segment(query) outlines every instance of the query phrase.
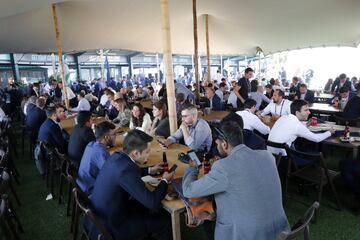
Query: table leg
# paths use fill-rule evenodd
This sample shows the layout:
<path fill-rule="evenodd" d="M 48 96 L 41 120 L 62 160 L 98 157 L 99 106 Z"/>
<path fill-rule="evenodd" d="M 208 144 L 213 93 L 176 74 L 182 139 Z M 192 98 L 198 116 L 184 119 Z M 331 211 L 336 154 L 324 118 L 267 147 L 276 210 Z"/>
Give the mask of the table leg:
<path fill-rule="evenodd" d="M 180 211 L 172 211 L 171 215 L 172 229 L 173 236 L 173 240 L 181 240 L 181 236 L 180 221 Z"/>
<path fill-rule="evenodd" d="M 357 148 L 353 148 L 353 159 L 356 160 L 358 159 L 358 146 Z"/>

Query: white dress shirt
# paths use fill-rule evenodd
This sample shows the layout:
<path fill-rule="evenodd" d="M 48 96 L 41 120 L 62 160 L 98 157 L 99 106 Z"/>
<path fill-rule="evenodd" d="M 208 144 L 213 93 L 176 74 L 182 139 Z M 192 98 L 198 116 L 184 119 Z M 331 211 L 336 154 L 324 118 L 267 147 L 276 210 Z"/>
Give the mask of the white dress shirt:
<path fill-rule="evenodd" d="M 103 94 L 100 99 L 100 105 L 105 106 L 108 100 L 108 96 L 105 94 Z"/>
<path fill-rule="evenodd" d="M 2 108 L 0 106 L 0 121 L 3 121 L 6 116 L 6 115 Z"/>
<path fill-rule="evenodd" d="M 270 113 L 273 115 L 278 115 L 280 116 L 287 115 L 291 114 L 290 107 L 290 106 L 292 102 L 286 99 L 283 99 L 281 103 L 280 101 L 280 104 L 277 104 L 272 101 L 268 104 L 261 114 L 261 116 L 264 116 L 269 114 Z"/>
<path fill-rule="evenodd" d="M 218 88 L 215 92 L 215 95 L 216 93 L 219 97 L 222 103 L 224 101 L 223 92 L 219 89 Z"/>
<path fill-rule="evenodd" d="M 301 122 L 299 120 L 294 114 L 288 114 L 290 115 L 285 115 L 279 118 L 274 125 L 270 132 L 268 139 L 270 141 L 278 143 L 285 143 L 290 147 L 297 137 L 301 137 L 314 142 L 320 142 L 327 138 L 331 136 L 330 131 L 325 132 L 316 134 L 312 132 Z M 268 146 L 269 151 L 275 154 L 282 153 L 283 156 L 286 156 L 286 153 L 284 149 L 273 148 Z"/>
<path fill-rule="evenodd" d="M 83 98 L 79 101 L 77 108 L 76 106 L 76 108 L 72 108 L 71 111 L 75 112 L 84 111 L 90 111 L 91 106 L 90 105 L 89 101 L 87 99 Z"/>
<path fill-rule="evenodd" d="M 233 108 L 237 108 L 237 97 L 235 93 L 233 92 L 235 91 L 231 91 L 231 92 L 228 98 L 227 104 L 231 104 Z"/>
<path fill-rule="evenodd" d="M 269 134 L 270 130 L 269 126 L 265 125 L 256 115 L 252 113 L 247 109 L 242 111 L 237 111 L 236 113 L 242 117 L 244 126 L 242 127 L 245 129 L 247 129 L 253 131 L 254 129 L 261 133 L 261 134 L 265 135 Z"/>
<path fill-rule="evenodd" d="M 66 86 L 68 87 L 66 87 L 68 100 L 73 99 L 75 96 L 76 98 L 76 96 L 73 91 L 72 91 L 70 87 Z M 62 91 L 62 99 L 64 102 L 65 98 L 64 89 L 60 90 Z"/>

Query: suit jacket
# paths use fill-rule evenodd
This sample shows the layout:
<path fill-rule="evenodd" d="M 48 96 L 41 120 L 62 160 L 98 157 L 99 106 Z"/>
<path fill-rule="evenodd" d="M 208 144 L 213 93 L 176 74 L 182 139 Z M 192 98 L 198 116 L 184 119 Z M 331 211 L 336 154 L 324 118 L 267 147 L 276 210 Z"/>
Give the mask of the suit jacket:
<path fill-rule="evenodd" d="M 220 97 L 216 94 L 215 94 L 212 99 L 211 102 L 212 100 L 212 109 L 215 110 L 223 110 L 224 108 L 223 102 L 221 101 Z M 211 106 L 210 101 L 209 99 L 206 99 L 206 105 L 204 106 L 209 107 Z"/>
<path fill-rule="evenodd" d="M 63 138 L 62 131 L 59 125 L 60 124 L 55 123 L 52 119 L 49 118 L 45 120 L 45 121 L 41 126 L 39 130 L 38 139 L 39 141 L 43 142 L 45 141 L 49 143 L 53 146 L 57 148 L 61 153 L 66 153 L 67 151 L 67 145 L 68 145 L 67 141 Z"/>
<path fill-rule="evenodd" d="M 41 126 L 47 118 L 45 111 L 37 107 L 33 107 L 31 111 L 29 111 L 26 117 L 26 125 L 32 139 L 35 140 L 37 139 L 39 130 Z M 34 106 L 33 104 L 30 105 Z M 30 106 L 29 104 L 28 109 Z"/>
<path fill-rule="evenodd" d="M 336 92 L 336 94 L 339 90 L 340 86 L 340 81 L 338 78 L 337 81 L 336 79 L 331 87 L 331 92 Z M 349 82 L 347 79 L 343 85 L 344 86 L 346 86 L 350 92 L 352 89 L 350 80 Z"/>
<path fill-rule="evenodd" d="M 308 102 L 309 104 L 314 103 L 315 99 L 314 94 L 314 92 L 310 90 L 306 90 L 308 91 L 306 92 L 304 100 Z M 297 94 L 296 94 L 298 98 L 299 100 L 301 96 L 301 95 L 300 91 L 299 93 L 298 91 Z"/>
<path fill-rule="evenodd" d="M 72 130 L 69 141 L 68 152 L 69 156 L 71 160 L 75 165 L 75 166 L 79 167 L 82 156 L 88 143 L 92 141 L 95 141 L 95 137 L 94 133 L 90 127 L 81 127 L 77 124 L 73 130 Z"/>
<path fill-rule="evenodd" d="M 220 240 L 236 240 L 240 239 L 253 240 L 274 240 L 280 232 L 288 229 L 288 222 L 282 204 L 282 199 L 281 186 L 274 158 L 268 151 L 256 150 L 252 150 L 242 144 L 235 147 L 232 151 L 229 156 L 215 162 L 212 167 L 211 171 L 203 177 L 197 180 L 198 176 L 198 169 L 191 167 L 187 169 L 183 178 L 183 192 L 185 196 L 189 198 L 205 196 L 214 194 L 217 208 L 217 215 L 215 231 L 215 239 Z"/>
<path fill-rule="evenodd" d="M 147 189 L 141 177 L 148 174 L 148 168 L 141 168 L 131 160 L 129 156 L 122 152 L 116 152 L 106 161 L 96 179 L 91 199 L 92 206 L 97 215 L 103 223 L 109 230 L 115 239 L 129 239 L 137 234 L 137 221 L 142 221 L 140 217 L 134 223 L 129 223 L 129 216 L 131 216 L 131 206 L 134 199 L 146 208 L 153 209 L 158 209 L 161 205 L 161 201 L 166 194 L 167 188 L 167 182 L 161 181 L 157 188 L 153 192 Z M 97 231 L 95 227 L 90 225 L 91 236 L 96 236 Z M 132 217 L 131 219 L 135 221 Z"/>

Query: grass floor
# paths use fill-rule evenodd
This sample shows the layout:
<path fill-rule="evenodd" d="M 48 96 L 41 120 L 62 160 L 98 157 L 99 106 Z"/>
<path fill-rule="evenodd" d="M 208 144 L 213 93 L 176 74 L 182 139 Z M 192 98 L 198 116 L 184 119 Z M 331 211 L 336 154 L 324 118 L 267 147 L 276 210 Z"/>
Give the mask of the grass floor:
<path fill-rule="evenodd" d="M 72 239 L 69 232 L 70 226 L 70 217 L 66 217 L 66 204 L 58 205 L 57 198 L 49 201 L 45 200 L 49 192 L 46 188 L 45 183 L 41 178 L 36 169 L 34 162 L 30 159 L 28 145 L 25 143 L 25 155 L 21 154 L 20 140 L 18 140 L 18 148 L 19 156 L 16 160 L 16 164 L 20 174 L 20 185 L 16 186 L 22 205 L 20 207 L 15 204 L 19 216 L 25 229 L 25 233 L 21 235 L 21 239 L 32 240 L 57 240 Z M 325 191 L 317 223 L 311 225 L 310 230 L 312 239 L 317 239 L 356 240 L 360 240 L 360 223 L 359 218 L 350 213 L 345 206 L 342 211 L 337 211 L 329 206 L 334 206 L 334 200 L 329 191 Z M 294 224 L 297 219 L 306 211 L 307 207 L 311 205 L 315 198 L 315 193 L 308 196 L 299 195 L 295 189 L 290 189 L 289 193 L 290 197 L 285 199 L 284 207 L 289 220 L 290 224 Z M 190 229 L 185 226 L 183 218 L 181 227 L 182 235 L 182 239 L 192 239 L 201 240 L 206 238 L 202 228 Z M 350 194 L 340 181 L 337 184 L 340 197 L 345 203 L 350 201 Z M 20 129 L 16 129 L 19 137 Z M 334 156 L 337 158 L 341 156 Z"/>

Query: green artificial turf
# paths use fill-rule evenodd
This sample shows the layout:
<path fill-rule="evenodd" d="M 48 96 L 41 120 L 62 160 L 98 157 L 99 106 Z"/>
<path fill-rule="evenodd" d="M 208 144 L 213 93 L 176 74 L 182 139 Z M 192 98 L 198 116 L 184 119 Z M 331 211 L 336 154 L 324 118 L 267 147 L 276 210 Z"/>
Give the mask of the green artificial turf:
<path fill-rule="evenodd" d="M 34 162 L 30 160 L 28 143 L 25 144 L 25 153 L 23 157 L 20 145 L 21 141 L 18 137 L 18 149 L 19 156 L 16 160 L 16 165 L 20 174 L 20 185 L 15 186 L 22 204 L 20 207 L 14 202 L 18 214 L 25 229 L 25 233 L 21 235 L 21 239 L 36 240 L 58 240 L 71 239 L 72 237 L 69 231 L 70 227 L 70 217 L 66 217 L 66 204 L 58 205 L 57 198 L 47 201 L 46 197 L 49 192 L 36 169 Z M 359 218 L 350 213 L 346 207 L 341 211 L 337 211 L 331 207 L 335 203 L 329 190 L 324 191 L 323 200 L 318 218 L 317 223 L 310 226 L 311 235 L 312 239 L 360 240 L 360 223 Z M 285 200 L 284 205 L 290 224 L 294 224 L 299 217 L 306 211 L 307 207 L 311 205 L 317 195 L 312 189 L 309 196 L 303 196 L 298 194 L 293 183 L 289 193 L 290 197 Z M 197 240 L 206 239 L 204 232 L 202 228 L 192 229 L 185 227 L 183 216 L 181 222 L 182 239 L 195 239 Z M 340 181 L 337 185 L 341 199 L 345 202 L 349 202 L 350 194 Z M 18 127 L 16 131 L 19 137 L 21 131 Z M 343 155 L 339 154 L 334 158 L 339 158 Z M 56 195 L 59 188 L 55 188 Z"/>

